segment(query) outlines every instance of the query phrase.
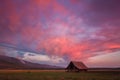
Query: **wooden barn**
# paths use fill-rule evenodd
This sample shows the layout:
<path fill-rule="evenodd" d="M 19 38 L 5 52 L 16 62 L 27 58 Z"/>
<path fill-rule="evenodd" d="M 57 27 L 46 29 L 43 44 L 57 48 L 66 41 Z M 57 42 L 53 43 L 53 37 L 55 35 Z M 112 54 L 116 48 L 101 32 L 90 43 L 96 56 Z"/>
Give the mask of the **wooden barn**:
<path fill-rule="evenodd" d="M 71 61 L 67 67 L 66 69 L 68 73 L 69 72 L 73 71 L 74 72 L 87 71 L 87 69 L 88 69 L 86 65 L 82 62 Z"/>

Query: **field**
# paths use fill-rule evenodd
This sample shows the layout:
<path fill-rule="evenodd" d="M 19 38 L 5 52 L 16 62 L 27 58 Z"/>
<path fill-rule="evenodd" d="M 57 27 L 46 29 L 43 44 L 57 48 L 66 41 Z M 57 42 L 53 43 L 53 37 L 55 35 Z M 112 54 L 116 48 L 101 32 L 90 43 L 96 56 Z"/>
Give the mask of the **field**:
<path fill-rule="evenodd" d="M 80 72 L 79 73 L 73 72 L 66 72 L 63 70 L 0 70 L 0 80 L 120 80 L 120 71 L 96 71 Z"/>

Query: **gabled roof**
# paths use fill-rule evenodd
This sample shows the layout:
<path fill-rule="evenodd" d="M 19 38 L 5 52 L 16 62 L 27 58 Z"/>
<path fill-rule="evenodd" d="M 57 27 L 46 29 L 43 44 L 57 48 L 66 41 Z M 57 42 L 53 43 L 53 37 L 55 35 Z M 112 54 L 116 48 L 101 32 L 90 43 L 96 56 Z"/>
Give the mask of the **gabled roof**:
<path fill-rule="evenodd" d="M 81 69 L 87 69 L 87 66 L 82 62 L 74 61 L 69 62 L 72 63 L 76 68 Z M 71 64 L 67 65 L 70 66 L 70 65 Z"/>
<path fill-rule="evenodd" d="M 87 69 L 87 67 L 83 62 L 71 61 L 78 69 Z"/>

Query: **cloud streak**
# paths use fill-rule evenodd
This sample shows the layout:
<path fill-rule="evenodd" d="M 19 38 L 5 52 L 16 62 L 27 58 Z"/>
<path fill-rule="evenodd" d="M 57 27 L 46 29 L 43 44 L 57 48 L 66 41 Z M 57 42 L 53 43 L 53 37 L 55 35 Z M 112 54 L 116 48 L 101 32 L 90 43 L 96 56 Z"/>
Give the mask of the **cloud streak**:
<path fill-rule="evenodd" d="M 120 36 L 119 38 L 120 32 L 119 34 L 120 26 L 120 9 L 119 11 L 120 5 L 118 4 L 120 1 L 118 0 L 111 0 L 107 1 L 101 0 L 69 0 L 45 0 L 47 1 L 41 0 L 24 0 L 26 1 L 20 0 L 6 0 L 4 1 L 0 1 L 0 45 L 10 47 L 14 46 L 13 48 L 28 52 L 34 52 L 32 53 L 42 54 L 50 56 L 56 56 L 63 57 L 68 56 L 66 57 L 70 60 L 80 60 L 84 61 L 91 57 L 96 56 L 102 55 L 104 54 L 102 53 L 100 54 L 96 54 L 99 52 L 104 51 L 107 53 L 104 53 L 105 54 L 112 52 L 119 51 L 120 49 Z"/>

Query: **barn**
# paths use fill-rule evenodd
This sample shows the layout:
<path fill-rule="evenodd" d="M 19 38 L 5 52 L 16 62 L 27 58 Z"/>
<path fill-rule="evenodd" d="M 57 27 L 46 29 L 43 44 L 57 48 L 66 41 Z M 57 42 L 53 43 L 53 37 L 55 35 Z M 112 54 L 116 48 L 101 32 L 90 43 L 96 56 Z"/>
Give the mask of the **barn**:
<path fill-rule="evenodd" d="M 88 68 L 87 67 L 83 62 L 71 61 L 67 67 L 67 69 L 66 67 L 67 72 L 72 72 L 70 71 L 74 72 L 87 71 Z"/>

